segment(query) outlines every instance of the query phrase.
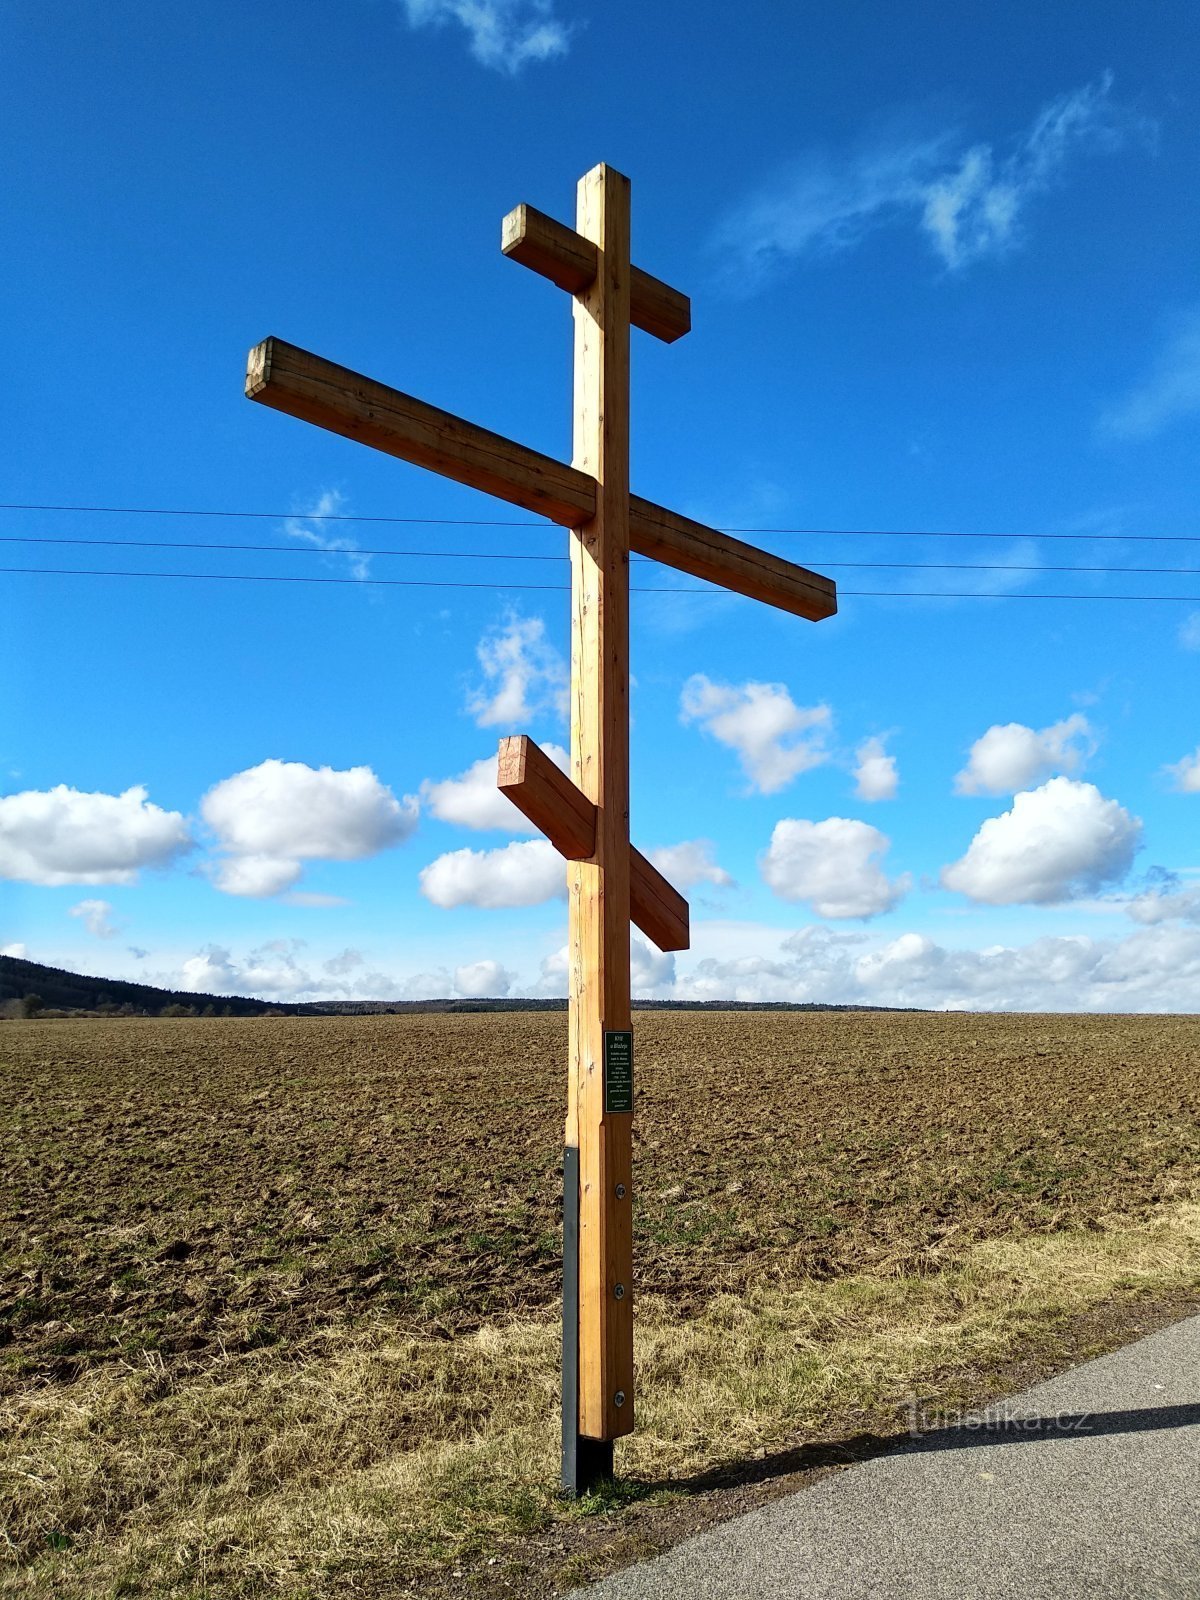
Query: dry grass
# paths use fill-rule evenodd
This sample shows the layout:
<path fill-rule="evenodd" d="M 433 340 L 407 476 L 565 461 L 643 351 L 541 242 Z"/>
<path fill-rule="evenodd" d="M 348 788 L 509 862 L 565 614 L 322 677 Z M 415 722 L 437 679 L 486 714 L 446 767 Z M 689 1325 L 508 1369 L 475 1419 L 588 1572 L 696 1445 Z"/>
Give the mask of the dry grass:
<path fill-rule="evenodd" d="M 81 1600 L 120 1595 L 247 1597 L 419 1592 L 422 1578 L 455 1563 L 503 1556 L 523 1534 L 584 1512 L 555 1498 L 557 1329 L 549 1319 L 490 1326 L 453 1341 L 390 1336 L 384 1327 L 294 1350 L 232 1354 L 201 1371 L 171 1378 L 153 1357 L 123 1371 L 107 1364 L 75 1384 L 28 1393 L 7 1409 L 11 1429 L 0 1468 L 16 1491 L 6 1534 L 27 1565 L 12 1574 L 11 1591 Z M 909 1396 L 945 1400 L 962 1374 L 999 1365 L 1032 1337 L 1116 1295 L 1194 1287 L 1200 1280 L 1200 1206 L 1188 1203 L 1138 1226 L 975 1245 L 953 1264 L 931 1274 L 764 1286 L 748 1296 L 718 1296 L 700 1316 L 680 1325 L 663 1302 L 643 1303 L 639 1344 L 639 1430 L 618 1452 L 627 1496 L 660 1494 L 710 1468 L 836 1426 L 840 1417 L 898 1409 Z"/>

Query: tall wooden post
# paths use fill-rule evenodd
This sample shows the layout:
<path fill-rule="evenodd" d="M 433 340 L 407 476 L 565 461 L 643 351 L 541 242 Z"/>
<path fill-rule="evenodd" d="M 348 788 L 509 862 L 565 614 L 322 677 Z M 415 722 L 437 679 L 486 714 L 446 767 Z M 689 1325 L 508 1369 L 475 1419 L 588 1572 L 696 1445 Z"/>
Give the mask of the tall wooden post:
<path fill-rule="evenodd" d="M 569 867 L 569 1102 L 565 1145 L 578 1149 L 577 1414 L 572 1424 L 569 1394 L 564 1394 L 564 1478 L 575 1491 L 611 1464 L 611 1440 L 633 1430 L 632 1169 L 631 1112 L 605 1109 L 605 1035 L 630 1029 L 630 888 L 628 682 L 629 580 L 629 377 L 630 201 L 628 180 L 603 164 L 589 172 L 578 186 L 577 233 L 597 246 L 598 267 L 592 284 L 574 299 L 574 466 L 597 481 L 595 515 L 572 533 L 572 774 L 576 786 L 597 808 L 594 853 Z M 606 1449 L 578 1445 L 572 1461 L 571 1426 L 582 1441 L 602 1441 Z"/>
<path fill-rule="evenodd" d="M 497 769 L 500 788 L 567 858 L 569 864 L 570 1056 L 564 1168 L 563 1483 L 577 1495 L 613 1469 L 613 1442 L 634 1426 L 632 1282 L 632 1034 L 630 1030 L 630 917 L 664 951 L 689 947 L 689 916 L 686 901 L 630 843 L 628 726 L 629 550 L 813 621 L 837 612 L 836 589 L 830 580 L 629 493 L 629 331 L 631 323 L 669 344 L 690 330 L 689 298 L 630 263 L 630 199 L 628 180 L 601 164 L 579 181 L 575 231 L 523 204 L 503 220 L 502 250 L 575 297 L 574 460 L 570 466 L 279 339 L 268 339 L 250 351 L 245 392 L 254 400 L 508 501 L 571 529 L 572 603 L 572 780 L 527 736 L 502 740 Z"/>

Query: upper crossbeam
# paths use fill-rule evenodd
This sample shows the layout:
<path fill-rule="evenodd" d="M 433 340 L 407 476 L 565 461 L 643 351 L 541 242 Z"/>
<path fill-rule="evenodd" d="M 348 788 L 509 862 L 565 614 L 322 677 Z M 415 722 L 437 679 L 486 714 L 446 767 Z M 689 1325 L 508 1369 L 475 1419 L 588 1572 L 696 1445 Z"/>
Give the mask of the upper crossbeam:
<path fill-rule="evenodd" d="M 503 499 L 566 527 L 579 527 L 594 517 L 596 500 L 596 480 L 577 469 L 274 337 L 253 348 L 248 359 L 246 394 L 251 399 Z M 836 588 L 834 581 L 634 495 L 630 497 L 630 546 L 633 551 L 730 590 L 812 621 L 837 613 Z"/>
<path fill-rule="evenodd" d="M 597 246 L 572 229 L 532 207 L 522 204 L 503 218 L 501 252 L 573 294 L 584 292 L 595 279 L 598 263 Z M 635 266 L 630 273 L 630 323 L 665 342 L 673 342 L 691 330 L 691 309 L 689 297 Z"/>

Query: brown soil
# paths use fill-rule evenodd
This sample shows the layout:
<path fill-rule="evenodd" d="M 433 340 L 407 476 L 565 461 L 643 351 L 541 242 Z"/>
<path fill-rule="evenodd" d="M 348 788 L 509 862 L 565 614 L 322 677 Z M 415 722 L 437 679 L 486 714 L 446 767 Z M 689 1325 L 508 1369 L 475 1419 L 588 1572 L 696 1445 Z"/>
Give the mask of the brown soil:
<path fill-rule="evenodd" d="M 550 1306 L 558 1294 L 565 1018 L 558 1014 L 336 1018 L 29 1021 L 0 1024 L 0 1311 L 4 1382 L 69 1381 L 90 1365 L 156 1350 L 168 1364 L 200 1364 L 210 1352 L 290 1345 L 304 1334 L 370 1317 L 451 1336 L 505 1312 Z M 1094 1225 L 1106 1213 L 1133 1219 L 1193 1191 L 1200 1166 L 1200 1019 L 896 1014 L 654 1013 L 637 1017 L 636 1280 L 690 1313 L 714 1293 L 771 1277 L 921 1270 L 984 1237 Z"/>

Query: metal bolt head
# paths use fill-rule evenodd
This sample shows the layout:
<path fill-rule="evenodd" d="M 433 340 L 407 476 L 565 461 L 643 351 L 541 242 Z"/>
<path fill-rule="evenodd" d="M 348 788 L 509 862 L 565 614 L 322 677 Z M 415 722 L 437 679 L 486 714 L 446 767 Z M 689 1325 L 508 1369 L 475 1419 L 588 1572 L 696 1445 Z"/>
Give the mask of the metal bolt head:
<path fill-rule="evenodd" d="M 626 1398 L 624 1390 L 617 1390 L 613 1398 L 614 1407 L 620 1408 L 624 1405 Z"/>
<path fill-rule="evenodd" d="M 626 1291 L 624 1285 L 618 1282 L 614 1286 L 613 1293 L 616 1300 L 620 1301 L 624 1299 Z"/>
<path fill-rule="evenodd" d="M 625 1198 L 627 1192 L 626 1187 L 623 1183 L 618 1183 L 615 1187 L 615 1194 L 617 1199 L 621 1200 Z"/>

